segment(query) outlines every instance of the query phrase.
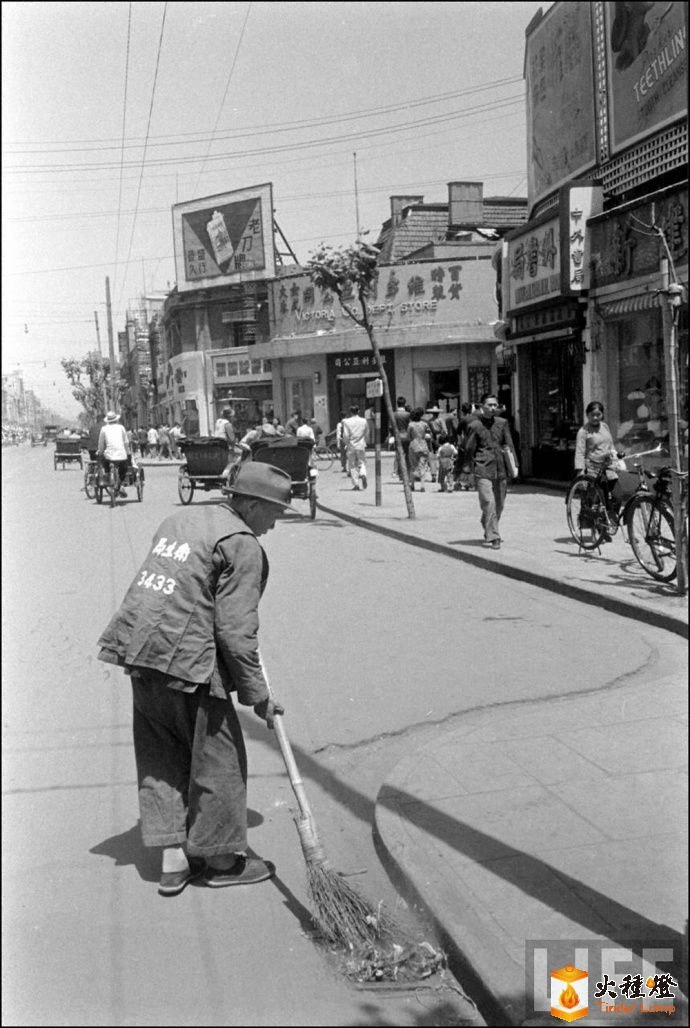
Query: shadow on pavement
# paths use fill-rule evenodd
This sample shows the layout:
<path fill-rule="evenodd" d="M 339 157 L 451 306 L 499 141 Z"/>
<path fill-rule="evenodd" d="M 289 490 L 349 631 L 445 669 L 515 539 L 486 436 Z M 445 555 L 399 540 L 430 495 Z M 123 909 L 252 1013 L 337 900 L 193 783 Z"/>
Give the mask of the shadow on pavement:
<path fill-rule="evenodd" d="M 140 821 L 126 831 L 110 837 L 88 850 L 93 855 L 110 857 L 117 866 L 134 866 L 142 880 L 149 882 L 158 882 L 160 875 L 160 847 L 144 847 L 141 836 Z M 250 808 L 248 812 L 248 827 L 253 828 L 263 823 L 263 816 Z"/>
<path fill-rule="evenodd" d="M 664 939 L 673 944 L 675 950 L 680 953 L 683 940 L 681 934 L 670 927 L 653 922 L 641 914 L 530 854 L 507 845 L 494 837 L 450 816 L 409 794 L 392 786 L 383 786 L 376 802 L 470 859 L 483 864 L 494 874 L 529 896 L 595 935 L 600 935 L 630 946 L 641 956 L 644 939 Z M 631 940 L 632 936 L 639 937 L 639 950 Z"/>

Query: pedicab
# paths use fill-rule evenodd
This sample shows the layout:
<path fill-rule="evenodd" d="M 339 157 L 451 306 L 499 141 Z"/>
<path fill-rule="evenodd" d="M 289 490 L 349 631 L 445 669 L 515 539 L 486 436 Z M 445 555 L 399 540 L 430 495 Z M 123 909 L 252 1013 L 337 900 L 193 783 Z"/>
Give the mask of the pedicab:
<path fill-rule="evenodd" d="M 276 439 L 261 439 L 251 444 L 251 452 L 248 459 L 272 465 L 289 474 L 292 480 L 291 493 L 293 498 L 308 500 L 309 504 L 310 518 L 314 519 L 316 515 L 316 480 L 318 473 L 312 461 L 313 440 L 287 436 Z"/>
<path fill-rule="evenodd" d="M 85 474 L 84 490 L 87 498 L 95 498 L 97 504 L 102 504 L 104 497 L 108 497 L 110 506 L 115 507 L 121 489 L 127 487 L 135 487 L 137 499 L 140 503 L 143 499 L 145 476 L 144 467 L 140 465 L 130 456 L 127 460 L 127 468 L 121 483 L 118 479 L 117 468 L 115 462 L 109 462 L 107 470 L 104 462 L 98 458 L 89 460 Z"/>
<path fill-rule="evenodd" d="M 82 446 L 82 442 L 81 438 L 67 438 L 57 437 L 54 458 L 54 470 L 56 470 L 59 462 L 62 466 L 63 471 L 66 463 L 78 463 L 81 470 L 83 467 Z"/>
<path fill-rule="evenodd" d="M 227 481 L 223 474 L 228 465 L 229 455 L 227 440 L 216 437 L 199 437 L 192 439 L 181 439 L 179 445 L 184 455 L 184 463 L 180 466 L 178 476 L 178 494 L 182 503 L 188 505 L 192 500 L 196 489 L 202 489 L 206 492 L 224 487 Z"/>

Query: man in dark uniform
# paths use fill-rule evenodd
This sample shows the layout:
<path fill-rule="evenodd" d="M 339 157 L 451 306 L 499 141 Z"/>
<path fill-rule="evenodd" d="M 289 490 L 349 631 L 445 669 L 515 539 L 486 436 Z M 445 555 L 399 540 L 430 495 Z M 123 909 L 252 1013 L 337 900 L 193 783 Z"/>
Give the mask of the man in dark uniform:
<path fill-rule="evenodd" d="M 504 418 L 495 415 L 499 405 L 495 394 L 485 394 L 481 400 L 481 413 L 469 426 L 465 449 L 466 460 L 472 462 L 481 511 L 481 523 L 484 530 L 484 546 L 497 550 L 502 546 L 499 525 L 505 502 L 507 490 L 507 475 L 503 447 L 508 447 L 517 461 L 508 423 Z"/>
<path fill-rule="evenodd" d="M 291 501 L 291 478 L 285 472 L 266 464 L 250 462 L 241 468 L 229 490 L 229 503 L 185 509 L 166 518 L 155 533 L 149 552 L 112 620 L 99 639 L 99 659 L 122 666 L 131 677 L 134 709 L 133 732 L 144 846 L 163 848 L 162 871 L 158 892 L 164 896 L 178 895 L 192 879 L 203 874 L 206 885 L 217 887 L 259 882 L 273 876 L 274 866 L 247 854 L 247 760 L 242 732 L 231 694 L 236 691 L 238 703 L 250 706 L 272 729 L 274 716 L 284 711 L 271 695 L 258 648 L 258 605 L 268 577 L 268 561 L 257 537 L 270 530 Z"/>

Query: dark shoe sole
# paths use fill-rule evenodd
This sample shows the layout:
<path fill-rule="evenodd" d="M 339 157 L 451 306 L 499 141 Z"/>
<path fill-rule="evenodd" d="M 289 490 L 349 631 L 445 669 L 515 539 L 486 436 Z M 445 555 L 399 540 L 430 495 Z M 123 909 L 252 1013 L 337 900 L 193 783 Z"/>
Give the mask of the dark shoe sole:
<path fill-rule="evenodd" d="M 192 864 L 190 861 L 190 869 L 186 872 L 179 872 L 163 873 L 159 882 L 158 891 L 159 895 L 164 896 L 174 896 L 179 895 L 190 882 L 201 876 L 205 869 L 205 862 L 201 862 Z"/>
<path fill-rule="evenodd" d="M 204 882 L 208 887 L 219 888 L 240 885 L 251 885 L 273 878 L 276 869 L 272 863 L 258 858 L 249 857 L 244 858 L 230 869 L 221 871 L 208 866 L 204 875 Z"/>

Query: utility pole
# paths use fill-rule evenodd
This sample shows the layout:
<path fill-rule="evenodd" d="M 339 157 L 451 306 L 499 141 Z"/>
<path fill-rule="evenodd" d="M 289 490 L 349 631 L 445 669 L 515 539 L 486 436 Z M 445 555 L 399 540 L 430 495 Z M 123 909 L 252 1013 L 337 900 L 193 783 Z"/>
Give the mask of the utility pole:
<path fill-rule="evenodd" d="M 687 543 L 685 538 L 684 527 L 686 513 L 683 502 L 683 489 L 681 478 L 683 462 L 679 436 L 678 390 L 677 371 L 677 352 L 678 319 L 684 289 L 676 280 L 675 271 L 668 255 L 661 259 L 660 273 L 661 283 L 664 353 L 666 406 L 669 432 L 669 446 L 671 461 L 671 480 L 676 550 L 677 572 L 676 582 L 678 594 L 683 595 L 687 592 Z M 665 248 L 667 248 L 665 236 L 658 230 Z"/>
<path fill-rule="evenodd" d="M 353 154 L 354 164 L 354 181 L 355 197 L 356 219 L 356 238 L 360 239 L 360 221 L 359 206 L 358 193 L 357 170 L 357 155 L 355 151 Z"/>
<path fill-rule="evenodd" d="M 98 316 L 97 312 L 94 310 L 94 314 L 100 370 L 103 396 L 104 416 L 108 409 L 108 399 L 105 381 L 105 374 L 104 370 L 100 334 Z"/>
<path fill-rule="evenodd" d="M 106 295 L 107 321 L 110 365 L 111 395 L 112 409 L 117 413 L 119 413 L 118 393 L 117 384 L 119 378 L 115 352 L 113 332 L 111 298 L 109 277 L 106 276 L 105 283 Z"/>

